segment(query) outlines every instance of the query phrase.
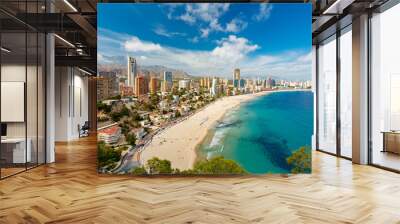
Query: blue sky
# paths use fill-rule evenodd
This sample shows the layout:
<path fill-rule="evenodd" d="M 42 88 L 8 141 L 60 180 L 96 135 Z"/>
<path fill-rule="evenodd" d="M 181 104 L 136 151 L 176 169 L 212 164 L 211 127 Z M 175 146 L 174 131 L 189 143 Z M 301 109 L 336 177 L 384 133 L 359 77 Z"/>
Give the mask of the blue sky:
<path fill-rule="evenodd" d="M 185 71 L 192 75 L 207 75 L 225 77 L 231 77 L 234 68 L 239 67 L 243 77 L 263 77 L 274 76 L 286 79 L 307 80 L 311 78 L 311 4 L 269 4 L 265 3 L 237 4 L 216 3 L 212 4 L 199 3 L 195 4 L 104 4 L 98 4 L 98 64 L 115 63 L 126 64 L 125 59 L 128 55 L 137 58 L 139 65 L 160 65 Z"/>

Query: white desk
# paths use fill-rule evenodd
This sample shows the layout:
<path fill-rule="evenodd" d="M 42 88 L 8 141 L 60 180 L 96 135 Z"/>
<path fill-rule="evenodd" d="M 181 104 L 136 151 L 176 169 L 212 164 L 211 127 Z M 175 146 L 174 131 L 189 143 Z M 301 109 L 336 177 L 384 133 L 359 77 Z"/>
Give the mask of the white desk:
<path fill-rule="evenodd" d="M 31 139 L 28 138 L 26 142 L 28 143 L 25 152 L 25 138 L 4 138 L 6 139 L 1 139 L 2 148 L 2 152 L 3 151 L 3 147 L 7 147 L 4 150 L 9 150 L 9 147 L 13 147 L 12 150 L 12 163 L 22 163 L 31 162 L 31 146 L 32 144 Z"/>

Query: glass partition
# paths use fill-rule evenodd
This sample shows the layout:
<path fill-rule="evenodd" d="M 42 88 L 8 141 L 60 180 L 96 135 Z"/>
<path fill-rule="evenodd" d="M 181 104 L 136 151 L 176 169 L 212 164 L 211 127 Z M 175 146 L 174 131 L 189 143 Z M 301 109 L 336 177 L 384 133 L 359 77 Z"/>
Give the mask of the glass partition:
<path fill-rule="evenodd" d="M 400 43 L 400 33 L 398 29 L 398 23 L 400 20 L 400 3 L 382 13 L 374 15 L 371 20 L 372 58 L 371 89 L 371 131 L 372 148 L 371 161 L 374 164 L 396 170 L 400 170 L 400 65 L 399 61 Z"/>
<path fill-rule="evenodd" d="M 351 25 L 341 31 L 340 42 L 340 107 L 340 151 L 341 155 L 348 158 L 352 158 L 352 34 Z"/>
<path fill-rule="evenodd" d="M 45 35 L 26 24 L 17 20 L 8 14 L 0 12 L 0 45 L 1 49 L 0 66 L 0 88 L 1 92 L 0 103 L 1 138 L 0 151 L 0 178 L 4 178 L 36 166 L 45 163 L 45 70 L 44 68 L 46 55 L 45 52 Z M 11 2 L 5 2 L 1 1 L 0 6 L 9 9 L 14 9 L 19 13 L 39 13 L 43 11 L 43 1 L 25 2 L 27 1 Z"/>
<path fill-rule="evenodd" d="M 26 95 L 26 82 L 27 68 L 26 64 L 27 52 L 26 43 L 27 41 L 25 32 L 5 33 L 1 33 L 1 45 L 2 49 L 1 64 L 1 104 L 0 108 L 1 112 L 1 125 L 2 129 L 1 144 L 1 169 L 2 178 L 26 170 L 26 162 L 30 162 L 31 155 L 27 144 L 26 137 L 27 132 L 25 103 Z"/>
<path fill-rule="evenodd" d="M 336 36 L 334 35 L 319 45 L 318 52 L 318 122 L 318 149 L 331 153 L 336 153 L 336 83 Z"/>

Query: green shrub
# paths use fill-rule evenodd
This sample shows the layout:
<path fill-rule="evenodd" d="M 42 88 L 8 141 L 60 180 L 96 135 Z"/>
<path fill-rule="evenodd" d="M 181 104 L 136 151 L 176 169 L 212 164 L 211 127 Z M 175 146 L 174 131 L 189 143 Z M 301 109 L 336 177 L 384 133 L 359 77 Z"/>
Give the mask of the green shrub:
<path fill-rule="evenodd" d="M 194 167 L 192 171 L 189 171 L 189 173 L 198 174 L 243 174 L 247 173 L 241 166 L 234 161 L 232 160 L 226 159 L 225 160 L 223 156 L 220 156 L 213 158 L 210 160 L 205 160 L 197 162 Z"/>
<path fill-rule="evenodd" d="M 292 155 L 287 158 L 287 163 L 293 167 L 291 171 L 293 173 L 310 173 L 311 171 L 311 149 L 308 147 L 304 147 L 304 146 L 299 148 L 299 149 L 292 153 Z"/>
<path fill-rule="evenodd" d="M 148 160 L 146 165 L 149 171 L 149 174 L 170 174 L 174 171 L 173 170 L 171 167 L 171 162 L 167 160 L 160 160 L 159 158 L 155 157 L 151 158 L 153 159 Z"/>
<path fill-rule="evenodd" d="M 146 175 L 147 173 L 146 169 L 143 167 L 135 167 L 134 169 L 133 167 L 129 173 L 133 174 L 134 175 Z"/>
<path fill-rule="evenodd" d="M 121 149 L 115 149 L 107 145 L 102 141 L 98 143 L 98 165 L 99 167 L 103 167 L 111 165 L 114 163 L 119 161 L 121 157 Z"/>

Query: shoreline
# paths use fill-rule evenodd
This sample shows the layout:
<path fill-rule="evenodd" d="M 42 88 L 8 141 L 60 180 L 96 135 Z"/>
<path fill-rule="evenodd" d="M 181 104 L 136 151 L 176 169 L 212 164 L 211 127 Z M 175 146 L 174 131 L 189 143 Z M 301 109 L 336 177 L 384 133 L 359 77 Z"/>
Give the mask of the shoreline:
<path fill-rule="evenodd" d="M 143 164 L 148 160 L 154 157 L 171 161 L 171 167 L 183 170 L 192 169 L 195 163 L 200 156 L 199 147 L 215 124 L 223 118 L 229 110 L 234 110 L 241 106 L 242 104 L 258 98 L 258 97 L 267 95 L 271 93 L 293 91 L 310 91 L 306 89 L 284 89 L 286 90 L 265 91 L 249 94 L 225 97 L 219 99 L 196 112 L 188 118 L 178 123 L 177 123 L 160 133 L 155 135 L 152 140 L 140 153 L 140 163 Z"/>
<path fill-rule="evenodd" d="M 195 163 L 197 158 L 197 147 L 203 140 L 206 136 L 210 128 L 214 127 L 215 123 L 223 117 L 227 111 L 241 104 L 262 95 L 265 95 L 275 91 L 265 91 L 256 93 L 225 97 L 219 99 L 192 115 L 188 118 L 176 124 L 153 137 L 152 141 L 140 152 L 140 163 L 143 164 L 148 160 L 154 157 L 171 161 L 171 167 L 183 170 L 191 169 Z"/>

